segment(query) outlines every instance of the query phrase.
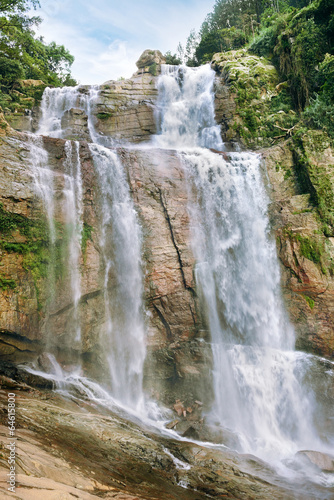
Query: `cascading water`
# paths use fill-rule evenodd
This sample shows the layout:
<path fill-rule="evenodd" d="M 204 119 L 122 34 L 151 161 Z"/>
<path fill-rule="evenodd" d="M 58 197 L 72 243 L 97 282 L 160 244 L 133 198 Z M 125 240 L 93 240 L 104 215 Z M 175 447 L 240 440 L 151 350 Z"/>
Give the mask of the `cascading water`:
<path fill-rule="evenodd" d="M 98 86 L 89 88 L 69 87 L 45 90 L 41 106 L 42 113 L 38 133 L 57 138 L 65 138 L 72 133 L 64 127 L 64 116 L 73 108 L 79 108 L 87 113 L 89 134 L 92 142 L 89 146 L 98 178 L 101 196 L 101 213 L 100 244 L 104 267 L 104 295 L 105 319 L 99 334 L 101 347 L 106 359 L 110 375 L 103 377 L 114 401 L 138 412 L 144 412 L 144 399 L 142 383 L 145 354 L 145 331 L 143 311 L 143 289 L 141 263 L 141 232 L 127 182 L 124 169 L 115 152 L 103 146 L 111 144 L 111 140 L 102 136 L 96 132 L 92 110 L 99 92 Z M 64 219 L 67 227 L 68 253 L 68 269 L 73 303 L 70 336 L 73 348 L 81 341 L 79 305 L 81 295 L 80 252 L 83 224 L 82 185 L 79 149 L 79 143 L 67 140 L 65 145 L 64 206 Z M 67 378 L 69 383 L 75 383 L 78 387 L 98 399 L 106 399 L 107 393 L 92 382 L 79 377 L 76 370 Z"/>
<path fill-rule="evenodd" d="M 64 253 L 63 259 L 70 279 L 70 299 L 73 305 L 72 310 L 67 326 L 67 343 L 70 338 L 72 343 L 81 341 L 81 331 L 78 307 L 81 294 L 81 276 L 80 272 L 81 244 L 83 225 L 83 211 L 82 188 L 81 169 L 79 153 L 79 142 L 66 141 L 65 148 L 64 170 L 65 170 L 63 191 L 62 195 L 64 200 L 63 209 L 63 218 L 65 231 L 64 238 L 65 245 L 63 249 Z M 44 148 L 42 136 L 29 135 L 30 163 L 37 196 L 41 199 L 44 206 L 48 222 L 49 236 L 49 247 L 50 253 L 48 269 L 48 300 L 47 316 L 51 313 L 54 305 L 56 290 L 56 250 L 57 232 L 55 216 L 56 209 L 55 204 L 56 195 L 55 174 L 50 168 L 48 154 Z M 47 350 L 52 345 L 52 331 L 47 323 Z"/>
<path fill-rule="evenodd" d="M 197 69 L 188 68 L 164 67 L 159 82 L 159 100 L 158 104 L 161 134 L 153 140 L 158 146 L 178 149 L 183 162 L 188 181 L 189 193 L 197 192 L 195 202 L 189 204 L 193 249 L 197 262 L 195 272 L 206 314 L 212 340 L 214 401 L 209 419 L 235 432 L 239 438 L 241 451 L 253 453 L 271 462 L 288 457 L 303 448 L 324 449 L 314 425 L 319 415 L 310 387 L 302 386 L 310 361 L 309 355 L 294 352 L 294 332 L 285 315 L 280 292 L 280 276 L 274 241 L 269 234 L 267 213 L 268 201 L 261 175 L 259 155 L 249 153 L 231 153 L 227 156 L 197 146 L 219 150 L 222 146 L 214 119 L 213 72 L 208 65 Z"/>
<path fill-rule="evenodd" d="M 81 166 L 79 152 L 79 142 L 66 141 L 65 146 L 65 160 L 64 164 L 65 168 L 65 183 L 63 192 L 65 201 L 64 206 L 64 218 L 67 230 L 68 250 L 68 273 L 70 277 L 71 294 L 73 301 L 73 311 L 70 323 L 72 331 L 70 335 L 76 343 L 81 341 L 81 330 L 78 305 L 81 295 L 81 272 L 80 267 L 81 251 L 81 247 L 83 228 L 83 198 L 82 187 Z"/>
<path fill-rule="evenodd" d="M 224 147 L 214 116 L 214 72 L 207 66 L 192 68 L 163 66 L 158 85 L 159 94 L 157 108 L 160 132 L 152 141 L 157 147 L 178 149 L 187 176 L 190 199 L 197 197 L 188 207 L 191 223 L 193 249 L 197 262 L 195 270 L 199 293 L 205 308 L 212 341 L 214 401 L 209 419 L 235 432 L 239 438 L 241 451 L 254 453 L 270 461 L 289 457 L 301 448 L 324 449 L 314 425 L 315 416 L 322 425 L 310 385 L 304 386 L 309 380 L 314 364 L 312 356 L 294 352 L 294 332 L 285 315 L 280 292 L 280 277 L 274 242 L 269 235 L 267 213 L 268 201 L 262 180 L 259 156 L 249 153 L 222 154 L 208 150 L 223 151 Z M 144 399 L 142 383 L 145 354 L 145 326 L 143 318 L 143 289 L 141 265 L 141 232 L 123 167 L 115 151 L 106 148 L 112 141 L 96 132 L 92 112 L 99 92 L 97 88 L 46 89 L 42 104 L 42 116 L 38 133 L 55 137 L 67 138 L 70 131 L 64 130 L 64 114 L 74 108 L 83 109 L 88 116 L 89 146 L 100 188 L 100 247 L 104 268 L 103 288 L 105 320 L 99 335 L 108 366 L 108 392 L 97 384 L 74 373 L 66 380 L 93 400 L 115 401 L 142 416 Z M 81 287 L 80 270 L 82 222 L 82 188 L 78 142 L 66 141 L 65 152 L 64 219 L 67 225 L 69 265 L 73 313 L 71 321 L 74 344 L 80 342 L 80 305 Z M 48 216 L 51 238 L 55 244 L 53 188 L 45 154 L 40 152 L 33 161 L 36 189 L 44 202 Z M 53 371 L 60 380 L 64 375 L 52 357 Z M 41 139 L 36 138 L 38 151 L 43 150 Z"/>
<path fill-rule="evenodd" d="M 86 95 L 79 92 L 79 86 L 75 87 L 51 88 L 47 87 L 44 92 L 41 104 L 41 117 L 37 134 L 42 135 L 59 138 L 63 137 L 64 131 L 62 125 L 62 121 L 65 112 L 73 108 L 77 108 L 84 109 L 86 106 Z"/>
<path fill-rule="evenodd" d="M 47 87 L 43 94 L 41 105 L 41 116 L 38 129 L 36 134 L 44 135 L 56 138 L 65 138 L 73 133 L 64 126 L 66 113 L 75 108 L 84 111 L 88 118 L 88 130 L 91 141 L 97 143 L 107 146 L 112 146 L 112 141 L 110 137 L 103 136 L 96 131 L 94 125 L 94 119 L 92 111 L 99 93 L 99 86 L 95 85 L 88 88 L 79 86 L 73 87 L 51 88 Z"/>
<path fill-rule="evenodd" d="M 199 68 L 189 68 L 177 66 L 162 65 L 162 72 L 158 82 L 158 101 L 156 114 L 160 129 L 160 134 L 155 137 L 155 143 L 158 147 L 171 148 L 194 147 L 199 146 L 218 149 L 222 149 L 223 145 L 220 134 L 220 129 L 215 122 L 214 113 L 214 101 L 212 73 L 208 71 L 206 65 Z"/>
<path fill-rule="evenodd" d="M 102 198 L 101 206 L 102 218 L 101 238 L 100 243 L 103 254 L 105 269 L 104 289 L 106 322 L 103 343 L 107 353 L 112 393 L 115 398 L 131 408 L 142 409 L 143 401 L 142 379 L 145 356 L 145 331 L 143 319 L 143 290 L 141 264 L 141 233 L 133 203 L 131 199 L 125 173 L 116 153 L 102 146 L 94 144 L 90 147 L 99 181 Z M 116 279 L 114 284 L 110 279 L 110 272 L 111 268 Z"/>

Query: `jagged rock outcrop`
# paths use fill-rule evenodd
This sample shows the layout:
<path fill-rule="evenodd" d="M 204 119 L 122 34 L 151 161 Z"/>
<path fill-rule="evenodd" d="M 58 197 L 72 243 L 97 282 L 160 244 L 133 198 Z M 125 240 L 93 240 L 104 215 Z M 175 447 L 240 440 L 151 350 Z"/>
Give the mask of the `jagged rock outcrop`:
<path fill-rule="evenodd" d="M 334 314 L 334 286 L 333 271 L 334 251 L 333 238 L 325 236 L 323 232 L 323 223 L 309 193 L 302 194 L 303 190 L 298 181 L 298 172 L 296 151 L 292 144 L 288 142 L 263 151 L 263 155 L 270 180 L 271 194 L 273 201 L 271 208 L 271 218 L 272 226 L 275 231 L 279 257 L 282 263 L 282 282 L 286 305 L 297 334 L 297 347 L 303 350 L 314 352 L 332 358 L 334 354 L 334 334 L 333 330 Z M 318 159 L 320 168 L 322 161 L 328 167 L 334 160 L 331 150 L 325 142 L 325 148 Z M 308 149 L 310 160 L 315 166 L 314 149 Z M 321 182 L 320 171 L 316 181 Z M 324 178 L 329 180 L 327 174 Z M 331 195 L 329 190 L 327 196 Z"/>
<path fill-rule="evenodd" d="M 157 99 L 156 76 L 148 72 L 142 72 L 139 70 L 131 79 L 115 81 L 109 81 L 101 85 L 99 94 L 95 102 L 93 112 L 95 119 L 95 124 L 97 131 L 114 139 L 119 141 L 140 142 L 149 139 L 151 135 L 156 132 L 156 125 L 154 115 L 154 105 Z"/>
<path fill-rule="evenodd" d="M 166 62 L 166 60 L 162 54 L 159 50 L 154 50 L 146 49 L 142 54 L 136 63 L 139 70 L 143 70 L 144 72 L 148 72 L 157 75 L 160 71 L 160 66 Z"/>

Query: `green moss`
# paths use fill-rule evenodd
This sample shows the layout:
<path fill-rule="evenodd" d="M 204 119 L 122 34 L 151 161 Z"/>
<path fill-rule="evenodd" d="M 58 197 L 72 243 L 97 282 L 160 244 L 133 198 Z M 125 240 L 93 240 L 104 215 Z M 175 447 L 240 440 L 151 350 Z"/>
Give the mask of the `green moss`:
<path fill-rule="evenodd" d="M 83 224 L 82 235 L 81 246 L 83 255 L 85 256 L 87 246 L 87 242 L 88 240 L 92 241 L 92 235 L 93 227 L 88 224 L 85 221 Z"/>
<path fill-rule="evenodd" d="M 302 255 L 309 260 L 317 264 L 321 264 L 321 258 L 324 253 L 324 248 L 322 244 L 317 241 L 317 240 L 302 236 L 300 234 L 296 234 L 295 239 L 300 242 L 300 250 Z"/>
<path fill-rule="evenodd" d="M 52 255 L 49 243 L 49 230 L 47 221 L 44 217 L 40 219 L 33 219 L 4 210 L 3 205 L 0 203 L 0 245 L 1 249 L 9 253 L 15 253 L 23 256 L 22 263 L 22 267 L 32 276 L 37 295 L 38 309 L 42 308 L 40 301 L 40 281 L 48 276 L 49 266 L 51 261 L 54 257 L 59 270 L 61 267 L 59 263 L 61 259 L 60 255 L 60 251 L 56 249 L 55 256 Z M 21 237 L 25 241 L 16 242 L 13 233 L 17 231 L 20 233 Z M 14 284 L 7 283 L 7 287 L 14 286 Z"/>
<path fill-rule="evenodd" d="M 16 288 L 17 284 L 16 284 L 15 280 L 6 278 L 2 275 L 0 273 L 0 289 L 5 291 L 9 289 L 13 290 Z"/>
<path fill-rule="evenodd" d="M 306 301 L 311 309 L 313 310 L 313 309 L 315 305 L 315 301 L 313 299 L 306 295 L 303 295 L 303 297 Z"/>
<path fill-rule="evenodd" d="M 96 116 L 98 119 L 105 120 L 111 117 L 112 115 L 112 113 L 108 112 L 100 112 L 99 114 L 98 112 Z"/>
<path fill-rule="evenodd" d="M 157 65 L 155 62 L 149 66 L 149 73 L 153 75 L 153 76 L 157 76 Z"/>
<path fill-rule="evenodd" d="M 269 60 L 252 55 L 247 50 L 243 49 L 214 55 L 213 66 L 228 78 L 231 93 L 235 94 L 236 112 L 234 119 L 229 125 L 230 129 L 235 131 L 237 135 L 242 138 L 245 145 L 254 149 L 261 147 L 270 146 L 276 141 L 285 139 L 284 131 L 289 129 L 297 123 L 298 117 L 295 112 L 291 112 L 291 99 L 283 83 L 278 87 L 279 77 L 276 70 Z"/>
<path fill-rule="evenodd" d="M 334 193 L 333 186 L 334 168 L 330 165 L 325 165 L 320 161 L 316 161 L 318 155 L 322 156 L 324 151 L 329 147 L 329 143 L 328 136 L 324 132 L 300 129 L 292 139 L 292 150 L 294 158 L 296 176 L 299 187 L 302 193 L 311 193 L 310 202 L 317 208 L 321 221 L 326 226 L 326 236 L 332 236 L 334 233 Z"/>

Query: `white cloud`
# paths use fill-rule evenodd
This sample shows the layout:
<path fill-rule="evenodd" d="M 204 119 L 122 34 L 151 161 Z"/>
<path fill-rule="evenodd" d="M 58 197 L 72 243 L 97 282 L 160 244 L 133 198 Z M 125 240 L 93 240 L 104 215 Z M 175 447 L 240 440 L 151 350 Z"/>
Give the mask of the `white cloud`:
<path fill-rule="evenodd" d="M 74 56 L 75 60 L 72 69 L 73 76 L 83 84 L 100 84 L 107 80 L 123 77 L 130 77 L 136 69 L 135 62 L 146 48 L 175 52 L 179 41 L 184 43 L 192 28 L 198 29 L 205 16 L 212 7 L 213 1 L 209 2 L 202 0 L 171 0 L 167 3 L 161 3 L 154 0 L 97 0 L 93 3 L 87 0 L 41 0 L 41 10 L 36 12 L 44 19 L 38 31 L 48 43 L 53 40 L 57 43 L 65 45 Z"/>

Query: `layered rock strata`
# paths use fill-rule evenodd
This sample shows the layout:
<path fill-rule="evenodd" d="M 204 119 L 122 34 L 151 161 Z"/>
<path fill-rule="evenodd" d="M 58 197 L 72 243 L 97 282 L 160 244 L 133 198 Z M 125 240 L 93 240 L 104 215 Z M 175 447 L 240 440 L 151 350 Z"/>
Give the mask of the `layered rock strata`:
<path fill-rule="evenodd" d="M 197 399 L 208 400 L 209 395 L 206 390 L 210 361 L 209 350 L 202 337 L 207 335 L 201 320 L 193 276 L 194 258 L 191 251 L 187 205 L 187 189 L 183 169 L 176 153 L 162 150 L 131 151 L 120 148 L 119 155 L 127 171 L 136 207 L 140 217 L 144 237 L 143 250 L 145 273 L 145 299 L 148 311 L 148 349 L 146 381 L 156 398 L 173 403 L 177 397 L 186 398 L 186 405 Z M 1 178 L 4 188 L 1 193 L 2 215 L 12 225 L 1 236 L 1 277 L 0 328 L 1 356 L 16 361 L 32 359 L 45 349 L 57 353 L 59 359 L 68 364 L 77 356 L 70 339 L 70 330 L 74 308 L 66 250 L 64 202 L 64 190 L 65 140 L 44 137 L 43 144 L 48 154 L 48 165 L 53 177 L 54 218 L 58 229 L 56 246 L 59 250 L 55 261 L 56 289 L 54 299 L 50 302 L 50 283 L 48 279 L 50 256 L 48 252 L 48 226 L 41 200 L 36 196 L 29 147 L 23 136 L 3 140 Z M 99 190 L 93 163 L 87 143 L 82 142 L 79 149 L 83 189 L 83 219 L 86 228 L 91 228 L 80 258 L 81 282 L 81 297 L 78 306 L 82 339 L 82 352 L 88 372 L 95 377 L 101 376 L 95 368 L 101 364 L 102 356 L 99 334 L 103 329 L 105 309 L 103 291 L 104 265 L 100 247 L 100 225 Z M 25 223 L 36 232 L 25 231 Z M 111 277 L 111 281 L 116 287 L 116 278 Z"/>

